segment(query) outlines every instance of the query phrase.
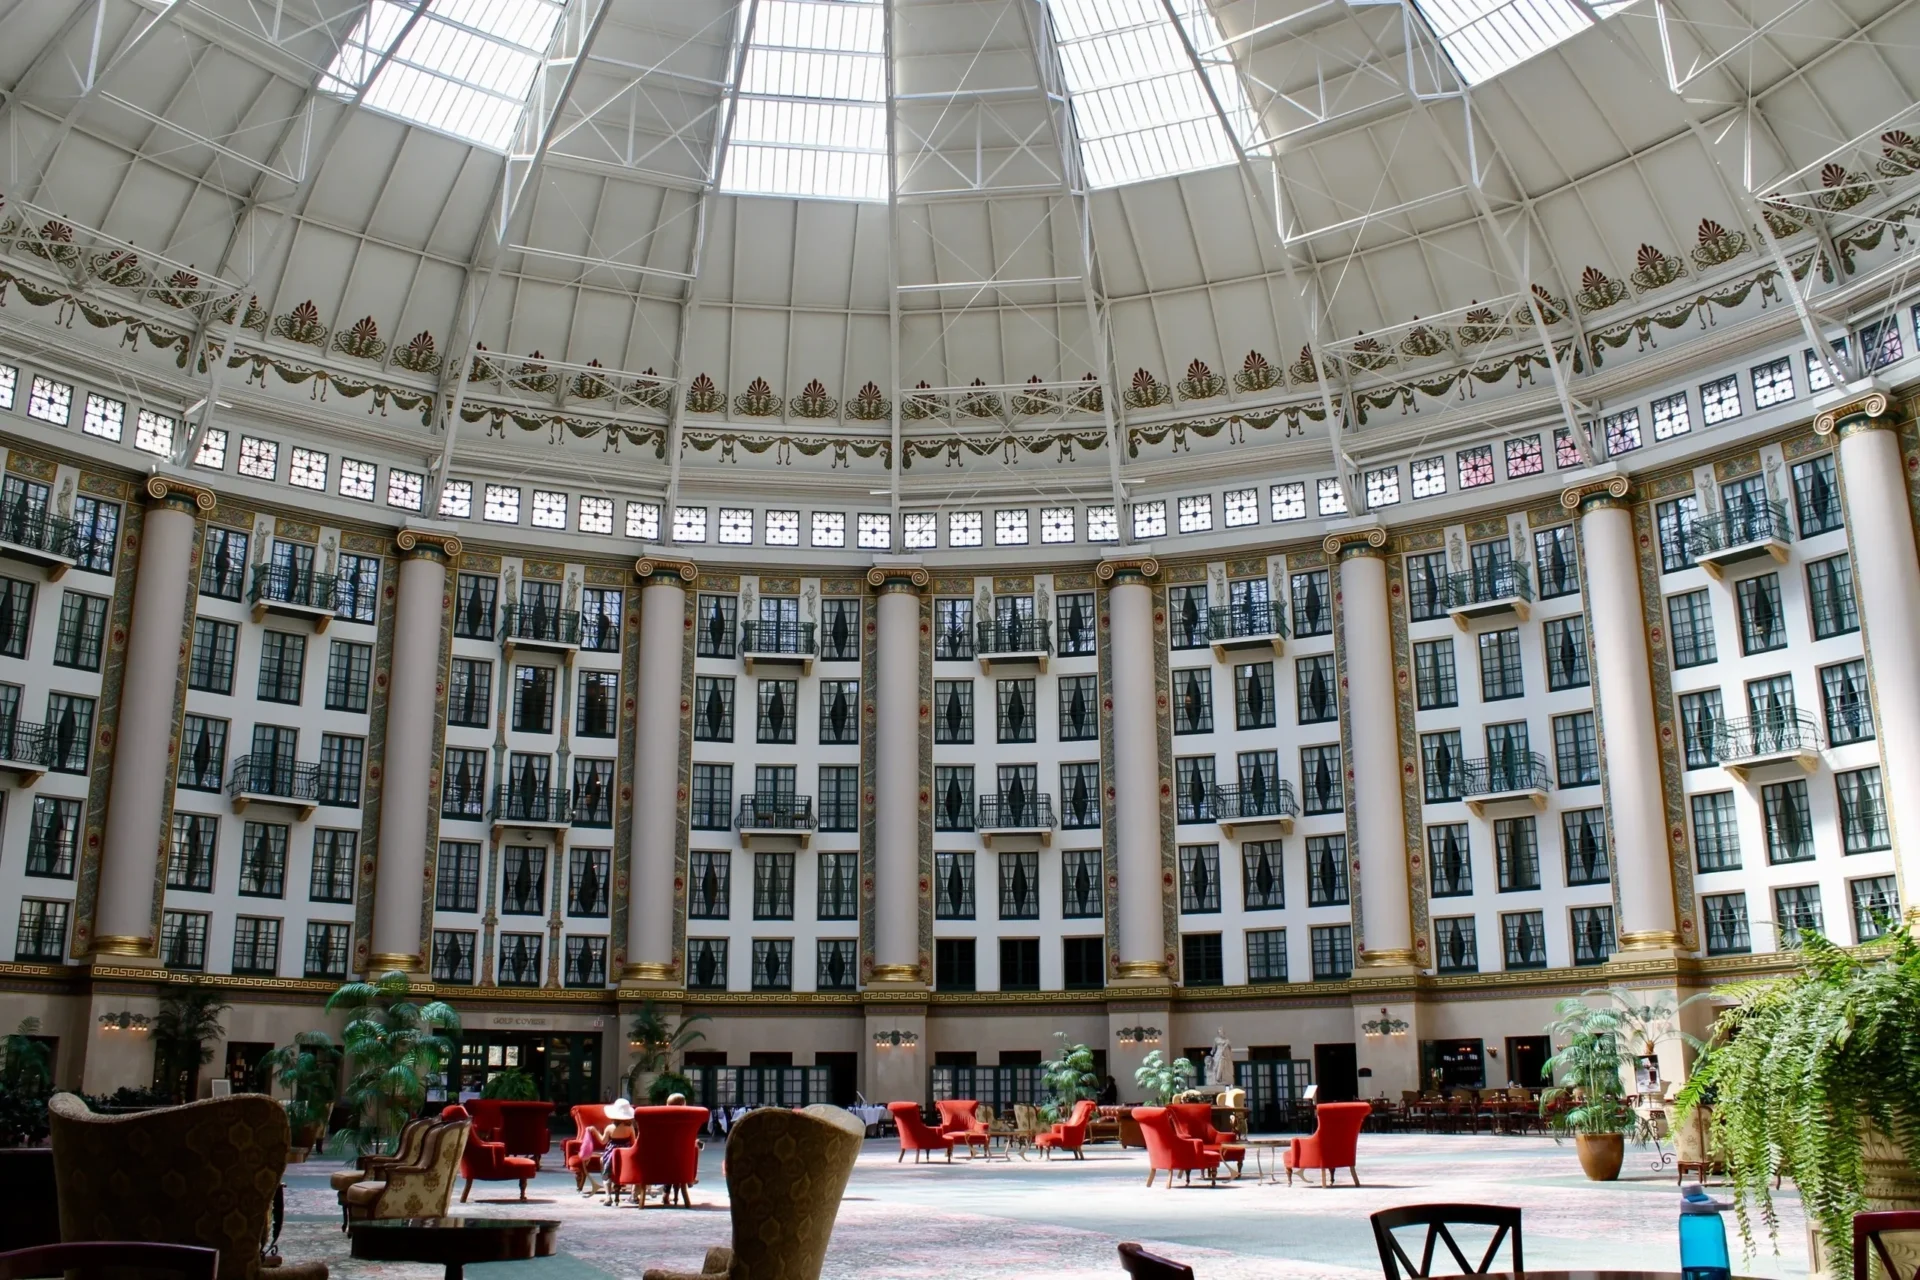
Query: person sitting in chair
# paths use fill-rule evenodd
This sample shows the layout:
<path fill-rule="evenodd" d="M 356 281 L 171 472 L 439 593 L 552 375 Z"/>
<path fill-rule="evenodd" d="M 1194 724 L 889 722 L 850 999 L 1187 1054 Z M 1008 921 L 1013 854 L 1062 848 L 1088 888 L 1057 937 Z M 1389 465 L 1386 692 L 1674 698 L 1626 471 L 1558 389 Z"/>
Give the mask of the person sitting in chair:
<path fill-rule="evenodd" d="M 589 1196 L 604 1194 L 605 1188 L 592 1176 L 601 1173 L 609 1166 L 612 1148 L 632 1143 L 634 1135 L 632 1123 L 634 1112 L 631 1102 L 623 1097 L 605 1106 L 606 1124 L 598 1128 L 588 1125 L 582 1134 L 580 1152 L 586 1183 L 582 1193 Z"/>

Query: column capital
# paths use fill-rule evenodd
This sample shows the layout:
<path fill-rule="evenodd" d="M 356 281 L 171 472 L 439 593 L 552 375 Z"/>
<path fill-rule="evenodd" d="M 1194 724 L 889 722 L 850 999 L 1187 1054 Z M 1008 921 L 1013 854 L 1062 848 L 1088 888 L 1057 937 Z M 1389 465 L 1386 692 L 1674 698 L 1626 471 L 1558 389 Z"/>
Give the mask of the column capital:
<path fill-rule="evenodd" d="M 450 563 L 460 555 L 463 549 L 462 541 L 453 534 L 440 531 L 405 527 L 395 535 L 395 546 L 405 558 L 437 558 Z"/>
<path fill-rule="evenodd" d="M 1102 583 L 1113 583 L 1117 577 L 1124 575 L 1126 579 L 1137 579 L 1143 582 L 1156 578 L 1160 571 L 1159 561 L 1154 556 L 1117 556 L 1110 559 L 1103 559 L 1096 568 L 1096 576 Z"/>
<path fill-rule="evenodd" d="M 175 506 L 204 513 L 213 511 L 218 503 L 211 489 L 183 480 L 158 474 L 148 475 L 143 487 L 149 504 L 156 507 Z"/>
<path fill-rule="evenodd" d="M 910 592 L 916 594 L 927 589 L 931 582 L 930 571 L 918 564 L 876 564 L 866 573 L 866 581 L 870 587 L 879 592 Z"/>
<path fill-rule="evenodd" d="M 1330 532 L 1325 536 L 1322 543 L 1323 550 L 1328 556 L 1345 557 L 1349 555 L 1364 556 L 1381 556 L 1388 541 L 1388 534 L 1385 528 L 1376 524 L 1370 527 L 1349 528 Z"/>
<path fill-rule="evenodd" d="M 1568 511 L 1581 510 L 1590 507 L 1614 505 L 1626 501 L 1631 488 L 1630 482 L 1625 475 L 1615 475 L 1578 481 L 1563 490 L 1560 496 L 1561 506 Z"/>
<path fill-rule="evenodd" d="M 1896 425 L 1892 412 L 1892 403 L 1888 392 L 1876 389 L 1847 402 L 1824 411 L 1814 421 L 1815 433 L 1821 436 L 1836 435 L 1840 439 L 1858 432 L 1879 429 L 1893 429 Z"/>
<path fill-rule="evenodd" d="M 651 555 L 640 557 L 635 563 L 634 574 L 644 582 L 657 578 L 676 579 L 686 584 L 697 581 L 698 569 L 694 562 L 684 558 Z"/>

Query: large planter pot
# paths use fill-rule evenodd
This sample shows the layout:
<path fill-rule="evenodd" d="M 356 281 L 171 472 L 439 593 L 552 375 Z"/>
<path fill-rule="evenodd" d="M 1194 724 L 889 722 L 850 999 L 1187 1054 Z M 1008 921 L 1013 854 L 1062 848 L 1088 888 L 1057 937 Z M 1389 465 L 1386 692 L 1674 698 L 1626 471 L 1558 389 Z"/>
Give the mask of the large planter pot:
<path fill-rule="evenodd" d="M 1575 1134 L 1575 1145 L 1580 1162 L 1587 1179 L 1595 1181 L 1612 1181 L 1618 1178 L 1624 1159 L 1624 1135 L 1616 1134 Z"/>
<path fill-rule="evenodd" d="M 1865 1178 L 1862 1189 L 1869 1210 L 1920 1210 L 1920 1182 L 1898 1145 L 1876 1128 L 1869 1127 L 1863 1135 Z M 1851 1273 L 1836 1273 L 1830 1256 L 1810 1221 L 1808 1231 L 1810 1280 L 1847 1280 Z M 1893 1233 L 1884 1240 L 1902 1276 L 1911 1276 L 1920 1265 L 1920 1246 L 1909 1233 Z M 1876 1255 L 1869 1271 L 1871 1280 L 1887 1280 Z"/>

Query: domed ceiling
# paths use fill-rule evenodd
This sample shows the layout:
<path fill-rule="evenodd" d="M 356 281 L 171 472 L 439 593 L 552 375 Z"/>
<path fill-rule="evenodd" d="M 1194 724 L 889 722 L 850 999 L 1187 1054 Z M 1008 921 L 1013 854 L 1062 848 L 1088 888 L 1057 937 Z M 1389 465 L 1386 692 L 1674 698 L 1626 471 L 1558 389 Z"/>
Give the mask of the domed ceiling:
<path fill-rule="evenodd" d="M 968 461 L 1099 492 L 1138 456 L 1361 456 L 1405 437 L 1496 432 L 1502 412 L 1593 418 L 1632 368 L 1710 336 L 1820 308 L 1897 270 L 1913 224 L 1920 157 L 1920 6 L 1897 0 L 1137 0 L 19 0 L 0 12 L 8 151 L 0 239 L 13 331 L 85 316 L 60 342 L 110 353 L 150 399 L 274 396 L 311 422 L 373 433 L 428 460 L 622 470 L 653 485 L 765 465 L 852 487 Z"/>

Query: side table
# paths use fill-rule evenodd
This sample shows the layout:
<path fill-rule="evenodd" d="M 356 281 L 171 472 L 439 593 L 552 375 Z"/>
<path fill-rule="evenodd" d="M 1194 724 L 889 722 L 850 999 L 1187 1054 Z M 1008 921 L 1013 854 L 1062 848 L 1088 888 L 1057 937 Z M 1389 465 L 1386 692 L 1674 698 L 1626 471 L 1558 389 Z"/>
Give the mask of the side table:
<path fill-rule="evenodd" d="M 1281 1161 L 1281 1151 L 1291 1145 L 1292 1137 L 1248 1137 L 1240 1140 L 1240 1145 L 1247 1147 L 1256 1161 L 1256 1181 L 1262 1184 L 1276 1184 L 1280 1181 Z"/>
<path fill-rule="evenodd" d="M 554 1256 L 557 1246 L 559 1220 L 464 1217 L 367 1220 L 351 1224 L 351 1256 L 358 1259 L 443 1264 L 446 1280 L 463 1280 L 464 1265 Z"/>

